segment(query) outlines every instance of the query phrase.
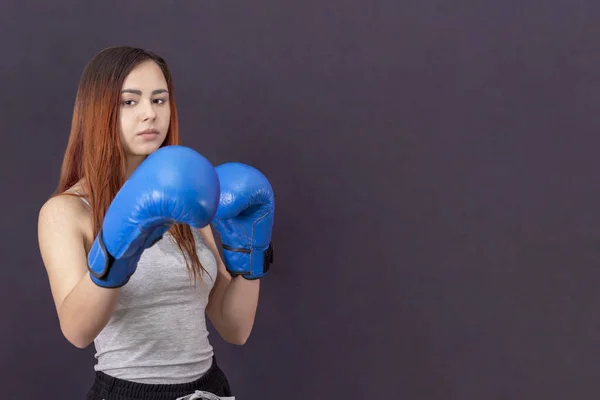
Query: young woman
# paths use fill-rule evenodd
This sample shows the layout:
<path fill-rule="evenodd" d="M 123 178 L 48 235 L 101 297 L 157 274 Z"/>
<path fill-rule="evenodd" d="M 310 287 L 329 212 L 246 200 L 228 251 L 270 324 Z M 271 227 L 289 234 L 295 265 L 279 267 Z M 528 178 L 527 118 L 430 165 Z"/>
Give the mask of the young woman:
<path fill-rule="evenodd" d="M 163 149 L 179 148 L 178 119 L 172 79 L 167 63 L 154 53 L 137 48 L 119 46 L 103 50 L 92 58 L 84 70 L 77 93 L 69 139 L 56 192 L 42 207 L 39 214 L 38 238 L 63 336 L 76 347 L 84 348 L 93 343 L 96 349 L 96 378 L 86 397 L 90 400 L 169 399 L 233 398 L 227 378 L 216 363 L 206 327 L 205 313 L 223 339 L 234 344 L 243 345 L 252 331 L 258 300 L 260 278 L 266 274 L 271 259 L 270 234 L 273 210 L 272 191 L 266 179 L 250 167 L 232 163 L 209 171 L 218 171 L 221 197 L 225 191 L 230 202 L 221 203 L 213 221 L 206 219 L 199 230 L 167 214 L 163 220 L 175 220 L 175 224 L 147 227 L 130 216 L 146 206 L 159 213 L 181 212 L 180 202 L 187 201 L 188 187 L 178 191 L 156 190 L 167 177 L 184 170 L 165 171 L 160 168 L 176 168 L 179 157 L 162 153 Z M 125 235 L 115 234 L 120 228 L 138 234 L 146 229 L 147 238 L 127 243 L 132 248 L 137 245 L 135 255 L 111 254 L 112 249 L 123 244 Z M 222 260 L 208 222 L 215 226 L 222 238 L 225 256 Z M 169 200 L 169 206 L 147 203 Z M 211 203 L 193 200 L 192 207 Z M 188 214 L 199 215 L 204 210 L 192 210 Z M 194 165 L 184 172 L 192 177 Z M 243 237 L 245 232 L 252 232 L 251 237 Z M 98 272 L 106 267 L 111 273 Z M 164 198 L 155 199 L 159 191 Z"/>

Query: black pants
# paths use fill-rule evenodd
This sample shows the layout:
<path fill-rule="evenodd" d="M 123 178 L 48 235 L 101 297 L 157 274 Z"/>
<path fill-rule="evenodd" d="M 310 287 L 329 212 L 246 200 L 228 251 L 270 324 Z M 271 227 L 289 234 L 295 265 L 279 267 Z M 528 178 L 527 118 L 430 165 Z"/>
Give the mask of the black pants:
<path fill-rule="evenodd" d="M 218 366 L 214 357 L 213 362 L 210 368 L 202 377 L 195 381 L 181 384 L 147 384 L 132 382 L 112 377 L 97 370 L 96 375 L 93 385 L 88 392 L 86 399 L 89 400 L 174 400 L 180 397 L 192 394 L 196 390 L 200 390 L 212 393 L 218 396 L 232 396 L 231 390 L 225 374 Z"/>

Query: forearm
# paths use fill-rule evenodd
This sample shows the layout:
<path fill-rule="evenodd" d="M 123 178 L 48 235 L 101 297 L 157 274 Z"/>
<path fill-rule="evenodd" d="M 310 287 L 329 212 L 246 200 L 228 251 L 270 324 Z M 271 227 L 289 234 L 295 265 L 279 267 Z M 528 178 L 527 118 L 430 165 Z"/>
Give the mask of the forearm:
<path fill-rule="evenodd" d="M 232 278 L 222 292 L 218 299 L 215 299 L 219 305 L 219 334 L 226 340 L 235 344 L 244 344 L 250 335 L 254 322 L 257 309 L 259 294 L 260 280 L 249 280 L 239 277 Z"/>
<path fill-rule="evenodd" d="M 120 288 L 112 289 L 102 288 L 93 283 L 89 276 L 89 273 L 86 273 L 63 301 L 58 312 L 61 329 L 65 337 L 74 345 L 79 348 L 84 348 L 89 345 L 106 325 L 116 307 L 118 298 L 120 293 Z"/>
<path fill-rule="evenodd" d="M 259 296 L 260 280 L 248 280 L 239 276 L 234 278 L 228 273 L 219 253 L 210 226 L 200 230 L 205 240 L 207 245 L 214 254 L 218 264 L 219 277 L 215 286 L 212 290 L 210 304 L 207 310 L 213 324 L 223 339 L 233 344 L 244 344 L 250 335 L 254 323 Z"/>

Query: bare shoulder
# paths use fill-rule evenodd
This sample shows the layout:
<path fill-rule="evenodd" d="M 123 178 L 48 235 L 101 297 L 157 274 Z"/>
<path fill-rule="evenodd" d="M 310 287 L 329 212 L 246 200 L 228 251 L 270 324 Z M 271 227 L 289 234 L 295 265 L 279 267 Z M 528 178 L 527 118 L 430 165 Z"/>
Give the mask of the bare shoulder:
<path fill-rule="evenodd" d="M 48 229 L 64 229 L 71 230 L 81 226 L 81 220 L 87 213 L 86 207 L 82 200 L 72 195 L 60 195 L 51 198 L 46 201 L 39 210 L 38 221 L 38 231 L 43 234 Z"/>
<path fill-rule="evenodd" d="M 87 271 L 87 265 L 85 244 L 84 223 L 89 217 L 89 212 L 81 199 L 70 195 L 61 195 L 48 199 L 40 208 L 38 218 L 38 242 L 43 263 L 48 275 L 52 292 L 57 308 L 72 289 Z"/>

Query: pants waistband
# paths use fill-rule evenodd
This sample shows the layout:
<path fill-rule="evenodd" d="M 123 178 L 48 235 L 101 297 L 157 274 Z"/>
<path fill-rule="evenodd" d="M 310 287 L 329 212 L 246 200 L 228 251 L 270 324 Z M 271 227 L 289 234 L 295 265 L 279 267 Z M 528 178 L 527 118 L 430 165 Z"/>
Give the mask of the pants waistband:
<path fill-rule="evenodd" d="M 177 384 L 152 384 L 133 382 L 113 377 L 101 371 L 96 371 L 94 384 L 88 393 L 88 400 L 102 399 L 107 400 L 126 400 L 130 399 L 151 400 L 171 400 L 188 395 L 197 390 L 204 391 L 220 395 L 230 395 L 230 391 L 228 382 L 224 373 L 218 366 L 213 356 L 212 364 L 208 371 L 200 378 L 192 382 Z"/>

